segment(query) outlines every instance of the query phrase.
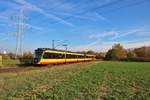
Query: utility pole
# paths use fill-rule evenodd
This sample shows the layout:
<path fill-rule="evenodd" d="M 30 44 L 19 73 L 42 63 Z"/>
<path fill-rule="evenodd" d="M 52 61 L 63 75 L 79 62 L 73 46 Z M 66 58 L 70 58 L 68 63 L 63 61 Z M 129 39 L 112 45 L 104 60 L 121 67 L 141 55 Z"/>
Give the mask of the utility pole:
<path fill-rule="evenodd" d="M 67 54 L 68 45 L 66 44 L 62 45 L 65 47 L 65 62 L 66 64 L 67 57 L 66 52 Z"/>
<path fill-rule="evenodd" d="M 55 40 L 52 40 L 52 49 L 54 49 L 54 44 Z"/>
<path fill-rule="evenodd" d="M 19 56 L 23 56 L 23 36 L 24 22 L 25 16 L 23 14 L 23 10 L 20 10 L 20 15 L 18 17 L 18 30 L 16 34 L 16 58 Z"/>

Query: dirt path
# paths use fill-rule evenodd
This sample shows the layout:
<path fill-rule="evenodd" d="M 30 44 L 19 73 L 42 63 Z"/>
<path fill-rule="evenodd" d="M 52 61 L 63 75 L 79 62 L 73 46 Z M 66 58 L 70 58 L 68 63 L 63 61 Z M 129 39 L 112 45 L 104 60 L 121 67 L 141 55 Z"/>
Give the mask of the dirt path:
<path fill-rule="evenodd" d="M 62 64 L 58 65 L 54 65 L 42 66 L 29 66 L 15 67 L 11 68 L 13 67 L 1 68 L 0 69 L 0 74 L 3 73 L 13 73 L 24 72 L 28 71 L 33 70 L 43 69 L 53 67 L 61 67 L 63 65 L 72 65 L 70 64 Z M 85 63 L 85 62 L 84 61 L 84 63 Z M 72 64 L 73 64 L 73 63 L 72 62 Z"/>

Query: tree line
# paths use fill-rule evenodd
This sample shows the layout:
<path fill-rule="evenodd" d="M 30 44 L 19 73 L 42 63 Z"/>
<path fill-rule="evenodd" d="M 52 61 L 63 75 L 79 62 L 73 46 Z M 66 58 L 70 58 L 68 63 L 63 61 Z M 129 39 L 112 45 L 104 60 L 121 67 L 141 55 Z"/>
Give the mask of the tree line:
<path fill-rule="evenodd" d="M 3 59 L 16 59 L 16 57 L 15 53 L 10 53 L 12 52 L 6 54 L 0 53 L 0 55 L 1 55 Z M 24 52 L 22 57 L 20 56 L 17 57 L 17 58 L 30 59 L 34 58 L 34 54 L 31 52 Z"/>
<path fill-rule="evenodd" d="M 122 46 L 124 45 L 118 44 L 114 44 L 111 49 L 110 49 L 106 52 L 96 52 L 91 50 L 87 51 L 82 51 L 81 53 L 89 54 L 93 54 L 96 55 L 96 58 L 102 60 L 109 60 L 124 61 L 150 61 L 150 46 L 145 46 L 137 48 L 130 49 L 126 49 Z M 15 59 L 15 54 L 13 53 L 3 54 L 1 53 L 0 55 L 2 55 L 3 59 Z M 23 57 L 20 58 L 26 59 L 30 59 L 34 58 L 34 54 L 30 52 L 24 52 Z"/>
<path fill-rule="evenodd" d="M 109 60 L 124 61 L 150 61 L 150 46 L 145 46 L 137 48 L 130 49 L 126 49 L 120 44 L 114 44 L 111 49 L 110 49 L 106 52 L 101 52 L 87 51 L 88 52 L 82 51 L 89 54 L 95 54 L 97 59 L 105 60 Z"/>

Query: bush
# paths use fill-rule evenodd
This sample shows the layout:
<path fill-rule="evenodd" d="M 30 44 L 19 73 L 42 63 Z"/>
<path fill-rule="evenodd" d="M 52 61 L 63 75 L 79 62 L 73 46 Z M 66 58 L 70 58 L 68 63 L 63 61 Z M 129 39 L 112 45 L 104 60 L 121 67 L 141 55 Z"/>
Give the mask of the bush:
<path fill-rule="evenodd" d="M 31 52 L 26 52 L 22 55 L 24 56 L 19 58 L 19 59 L 22 65 L 23 64 L 28 65 L 33 64 L 33 60 L 34 56 Z"/>

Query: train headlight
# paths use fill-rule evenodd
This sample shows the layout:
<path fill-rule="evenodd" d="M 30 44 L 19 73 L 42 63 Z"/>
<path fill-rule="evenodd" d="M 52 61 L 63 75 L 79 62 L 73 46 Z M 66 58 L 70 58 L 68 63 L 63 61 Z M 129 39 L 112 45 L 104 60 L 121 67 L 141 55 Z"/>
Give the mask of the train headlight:
<path fill-rule="evenodd" d="M 39 59 L 37 58 L 36 59 L 35 57 L 34 62 L 36 65 L 39 61 Z"/>

